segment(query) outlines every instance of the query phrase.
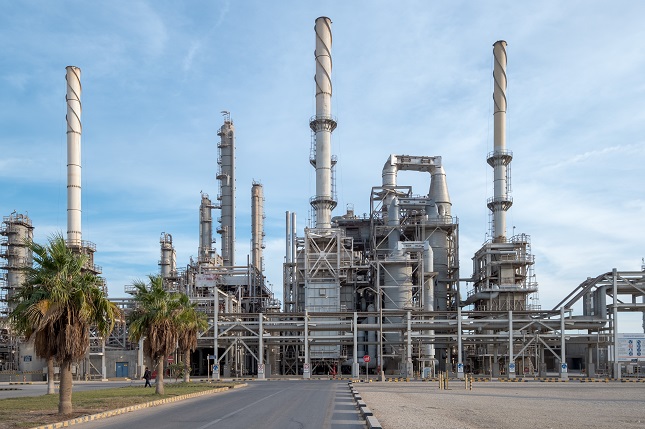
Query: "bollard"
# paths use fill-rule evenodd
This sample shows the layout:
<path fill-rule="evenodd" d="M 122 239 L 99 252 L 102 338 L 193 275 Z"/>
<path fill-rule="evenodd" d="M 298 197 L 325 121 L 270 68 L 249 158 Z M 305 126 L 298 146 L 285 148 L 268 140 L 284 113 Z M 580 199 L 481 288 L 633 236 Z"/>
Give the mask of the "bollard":
<path fill-rule="evenodd" d="M 448 388 L 448 373 L 446 372 L 440 372 L 439 375 L 439 389 L 442 390 L 447 390 Z"/>
<path fill-rule="evenodd" d="M 469 374 L 466 374 L 465 379 L 465 390 L 472 390 L 473 380 L 473 375 Z"/>

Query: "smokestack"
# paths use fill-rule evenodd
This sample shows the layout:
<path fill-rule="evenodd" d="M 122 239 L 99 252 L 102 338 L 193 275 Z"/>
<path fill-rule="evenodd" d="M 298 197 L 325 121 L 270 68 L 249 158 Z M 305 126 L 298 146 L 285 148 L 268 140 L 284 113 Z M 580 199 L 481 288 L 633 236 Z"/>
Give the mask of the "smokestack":
<path fill-rule="evenodd" d="M 263 227 L 264 215 L 263 206 L 264 202 L 263 189 L 262 184 L 254 182 L 252 185 L 252 240 L 251 244 L 252 264 L 258 271 L 262 272 L 263 253 L 264 243 L 264 231 Z"/>
<path fill-rule="evenodd" d="M 229 112 L 224 111 L 224 123 L 217 134 L 220 136 L 218 163 L 220 167 L 217 177 L 220 183 L 220 194 L 217 196 L 220 201 L 221 215 L 220 227 L 217 232 L 221 234 L 223 266 L 235 266 L 235 130 Z"/>
<path fill-rule="evenodd" d="M 506 242 L 506 211 L 512 206 L 512 199 L 510 195 L 510 170 L 509 166 L 512 159 L 512 152 L 506 149 L 506 116 L 507 102 L 506 95 L 507 81 L 506 68 L 507 62 L 506 41 L 498 41 L 493 45 L 494 63 L 493 77 L 494 81 L 494 91 L 493 95 L 494 105 L 494 151 L 488 155 L 487 162 L 494 170 L 494 197 L 488 200 L 488 207 L 492 213 L 493 219 L 492 232 L 493 242 Z"/>
<path fill-rule="evenodd" d="M 80 78 L 81 72 L 80 68 L 73 66 L 66 66 L 66 74 L 67 90 L 66 94 L 67 112 L 66 117 L 67 129 L 67 245 L 80 248 L 82 243 L 81 214 L 81 135 L 82 131 L 81 116 L 81 87 Z"/>
<path fill-rule="evenodd" d="M 331 211 L 335 208 L 337 203 L 334 199 L 332 193 L 332 169 L 333 165 L 331 153 L 331 134 L 338 124 L 331 115 L 332 84 L 331 79 L 332 67 L 331 48 L 332 44 L 331 21 L 328 17 L 318 17 L 315 22 L 316 41 L 315 46 L 315 61 L 316 65 L 315 84 L 316 114 L 310 121 L 310 127 L 315 134 L 315 158 L 311 162 L 316 170 L 316 194 L 311 202 L 316 218 L 316 228 L 331 228 Z"/>

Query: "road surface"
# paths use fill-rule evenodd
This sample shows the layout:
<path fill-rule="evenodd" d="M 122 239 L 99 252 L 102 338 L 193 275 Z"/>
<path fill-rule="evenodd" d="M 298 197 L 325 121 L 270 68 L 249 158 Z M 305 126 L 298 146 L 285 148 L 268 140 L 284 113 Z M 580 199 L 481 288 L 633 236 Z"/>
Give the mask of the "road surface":
<path fill-rule="evenodd" d="M 209 395 L 156 407 L 143 409 L 126 414 L 82 424 L 78 429 L 112 428 L 130 427 L 140 429 L 188 428 L 195 429 L 223 428 L 232 429 L 245 429 L 255 427 L 281 429 L 323 428 L 328 429 L 365 429 L 365 423 L 360 417 L 346 382 L 334 381 L 266 381 L 262 382 L 250 382 L 247 387 Z"/>

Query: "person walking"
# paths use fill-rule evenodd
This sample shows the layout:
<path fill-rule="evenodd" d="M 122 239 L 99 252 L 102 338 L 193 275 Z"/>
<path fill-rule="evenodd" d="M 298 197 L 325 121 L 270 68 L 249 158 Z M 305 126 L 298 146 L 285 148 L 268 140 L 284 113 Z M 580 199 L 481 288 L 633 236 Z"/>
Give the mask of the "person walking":
<path fill-rule="evenodd" d="M 151 377 L 151 373 L 147 366 L 144 372 L 143 378 L 145 379 L 145 383 L 144 387 L 148 387 L 148 386 L 152 387 L 150 381 Z"/>

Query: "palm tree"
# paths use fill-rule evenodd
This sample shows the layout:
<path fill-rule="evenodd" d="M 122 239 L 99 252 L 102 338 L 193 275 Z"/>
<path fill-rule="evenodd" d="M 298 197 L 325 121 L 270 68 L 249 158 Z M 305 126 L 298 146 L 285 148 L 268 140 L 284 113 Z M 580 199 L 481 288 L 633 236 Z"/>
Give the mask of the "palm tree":
<path fill-rule="evenodd" d="M 18 331 L 29 337 L 33 336 L 36 354 L 48 360 L 48 368 L 54 359 L 60 364 L 59 414 L 68 414 L 72 412 L 72 376 L 71 365 L 85 356 L 90 342 L 90 327 L 94 326 L 99 334 L 105 337 L 111 332 L 116 322 L 121 316 L 121 312 L 117 305 L 109 301 L 101 287 L 102 280 L 93 273 L 85 269 L 88 260 L 88 256 L 77 253 L 68 246 L 61 234 L 56 234 L 50 238 L 46 247 L 29 241 L 28 246 L 33 253 L 35 265 L 27 270 L 27 275 L 24 287 L 18 293 L 15 300 L 17 304 L 11 314 L 11 318 Z"/>
<path fill-rule="evenodd" d="M 152 360 L 158 363 L 157 370 L 156 393 L 160 395 L 164 394 L 163 378 L 164 372 L 164 362 L 167 357 L 176 350 L 178 335 L 178 317 L 181 312 L 177 295 L 166 291 L 163 286 L 163 278 L 159 275 L 149 275 L 149 284 L 139 280 L 133 283 L 135 290 L 134 299 L 137 305 L 128 317 L 129 325 L 129 336 L 131 341 L 138 342 L 142 337 L 147 337 L 147 341 L 144 341 L 144 351 Z"/>
<path fill-rule="evenodd" d="M 197 348 L 198 333 L 209 327 L 206 318 L 206 314 L 197 309 L 197 303 L 191 303 L 187 295 L 183 293 L 179 295 L 179 303 L 180 307 L 179 320 L 178 342 L 179 348 L 183 353 L 184 357 L 183 361 L 184 365 L 184 382 L 190 382 L 190 353 Z"/>
<path fill-rule="evenodd" d="M 49 297 L 48 291 L 43 288 L 39 288 L 32 284 L 26 283 L 9 300 L 16 305 L 9 317 L 17 333 L 25 336 L 27 340 L 34 339 L 34 347 L 36 355 L 47 361 L 47 394 L 55 394 L 54 373 L 54 357 L 56 354 L 56 345 L 46 340 L 52 338 L 46 330 L 36 331 L 36 328 L 39 324 L 44 314 L 41 310 L 45 304 L 39 304 Z"/>

